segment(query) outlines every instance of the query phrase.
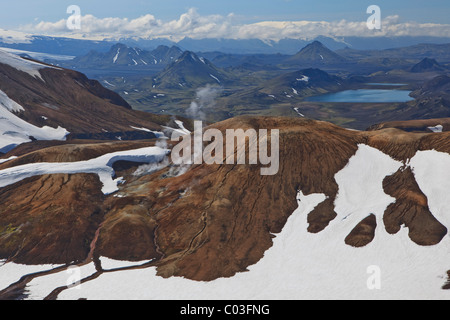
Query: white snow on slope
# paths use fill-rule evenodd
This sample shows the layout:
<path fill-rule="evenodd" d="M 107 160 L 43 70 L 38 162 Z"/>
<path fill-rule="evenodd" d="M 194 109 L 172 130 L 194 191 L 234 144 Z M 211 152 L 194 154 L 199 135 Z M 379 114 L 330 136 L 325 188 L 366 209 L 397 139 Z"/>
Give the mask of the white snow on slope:
<path fill-rule="evenodd" d="M 188 135 L 191 133 L 191 132 L 184 127 L 184 123 L 183 122 L 179 120 L 175 120 L 175 122 L 179 128 L 179 129 L 166 126 L 162 126 L 164 129 L 168 131 L 168 136 L 172 137 L 170 138 L 172 139 L 176 139 L 183 136 Z"/>
<path fill-rule="evenodd" d="M 17 158 L 17 156 L 11 156 L 10 158 L 4 159 L 0 159 L 0 164 L 5 163 L 9 161 L 13 160 Z"/>
<path fill-rule="evenodd" d="M 175 122 L 178 126 L 180 129 L 181 130 L 186 134 L 190 134 L 191 132 L 184 127 L 184 123 L 183 122 L 179 120 L 175 120 Z"/>
<path fill-rule="evenodd" d="M 94 263 L 90 263 L 80 267 L 70 268 L 70 267 L 60 272 L 41 277 L 38 277 L 32 280 L 27 286 L 29 294 L 27 298 L 29 300 L 43 300 L 50 293 L 55 289 L 54 284 L 59 284 L 59 286 L 73 286 L 80 283 L 79 282 L 82 275 L 90 274 L 94 274 L 96 271 Z M 73 290 L 77 290 L 75 287 Z"/>
<path fill-rule="evenodd" d="M 432 132 L 437 133 L 442 133 L 444 128 L 442 125 L 438 125 L 433 127 L 428 127 L 428 130 L 429 128 Z"/>
<path fill-rule="evenodd" d="M 137 130 L 151 133 L 156 134 L 154 135 L 158 138 L 162 138 L 164 137 L 164 133 L 163 132 L 155 131 L 151 130 L 147 128 L 143 128 L 143 127 L 141 128 L 133 126 L 129 126 L 133 129 Z"/>
<path fill-rule="evenodd" d="M 20 105 L 14 101 L 9 98 L 4 92 L 0 90 L 0 107 L 3 107 L 7 109 L 8 111 L 13 112 L 17 112 L 24 111 L 24 108 Z"/>
<path fill-rule="evenodd" d="M 293 108 L 294 110 L 299 116 L 304 117 L 306 116 L 300 112 L 298 107 L 295 107 Z"/>
<path fill-rule="evenodd" d="M 15 111 L 13 112 L 24 110 L 23 107 L 12 100 L 4 93 L 0 90 L 0 152 L 6 153 L 18 145 L 24 143 L 31 141 L 30 137 L 33 137 L 37 140 L 64 140 L 69 133 L 66 129 L 59 127 L 55 129 L 47 126 L 40 128 L 33 125 L 23 120 L 10 111 Z"/>
<path fill-rule="evenodd" d="M 33 39 L 33 35 L 25 33 L 20 31 L 8 30 L 7 30 L 0 28 L 0 41 L 4 43 L 10 44 L 27 43 L 31 43 Z"/>
<path fill-rule="evenodd" d="M 383 176 L 393 174 L 401 164 L 379 151 L 361 144 L 357 153 L 350 160 L 348 166 L 335 176 L 339 186 L 339 196 L 336 201 L 338 217 L 323 231 L 317 234 L 307 233 L 307 215 L 326 198 L 323 194 L 313 194 L 306 196 L 300 191 L 297 198 L 299 207 L 289 218 L 281 233 L 274 238 L 274 243 L 260 262 L 248 268 L 249 272 L 241 273 L 231 278 L 205 282 L 192 281 L 182 278 L 163 279 L 157 276 L 155 268 L 106 273 L 93 281 L 82 284 L 78 290 L 63 291 L 58 298 L 71 300 L 82 297 L 90 299 L 175 299 L 197 300 L 222 299 L 234 300 L 257 299 L 394 299 L 433 299 L 450 300 L 450 291 L 441 289 L 445 282 L 450 259 L 450 239 L 447 235 L 439 245 L 428 247 L 418 246 L 409 239 L 408 230 L 404 227 L 396 236 L 386 233 L 382 220 L 383 208 L 387 207 L 394 199 L 383 193 L 382 184 Z M 442 169 L 448 168 L 450 155 L 435 157 L 434 153 L 420 154 L 411 162 L 421 187 L 435 195 L 431 207 L 433 213 L 438 203 L 446 202 L 450 178 L 443 182 L 444 178 L 430 179 L 424 184 L 421 178 L 431 174 L 431 178 L 442 173 Z M 348 233 L 359 221 L 371 213 L 377 215 L 378 226 L 375 239 L 364 248 L 354 248 L 345 244 L 344 240 Z M 379 270 L 380 287 L 375 289 L 370 285 L 373 275 L 372 270 Z M 425 172 L 425 163 L 439 165 Z M 373 205 L 373 210 L 368 207 L 369 203 Z"/>
<path fill-rule="evenodd" d="M 448 266 L 448 242 L 434 247 L 419 247 L 411 242 L 405 229 L 391 238 L 380 241 L 361 249 L 352 248 L 335 239 L 333 231 L 329 230 L 318 234 L 307 233 L 307 215 L 326 197 L 321 194 L 304 195 L 300 192 L 298 196 L 299 207 L 289 219 L 282 232 L 275 238 L 273 247 L 267 251 L 264 258 L 256 265 L 249 267 L 249 272 L 238 274 L 230 279 L 220 279 L 210 282 L 198 282 L 180 278 L 164 279 L 156 275 L 156 268 L 141 269 L 102 274 L 98 279 L 80 285 L 79 290 L 71 289 L 60 294 L 59 300 L 73 300 L 83 297 L 89 299 L 144 299 L 199 300 L 222 299 L 234 300 L 247 299 L 251 300 L 281 299 L 285 300 L 298 299 L 382 299 L 436 299 L 445 300 L 450 299 L 450 292 L 440 289 L 445 281 L 444 272 Z M 380 270 L 380 289 L 372 289 L 368 284 L 372 275 L 369 271 L 375 266 Z"/>
<path fill-rule="evenodd" d="M 0 63 L 8 65 L 20 71 L 25 72 L 32 76 L 43 80 L 39 71 L 40 70 L 45 68 L 49 68 L 56 69 L 60 70 L 61 69 L 36 62 L 24 59 L 19 56 L 10 53 L 2 50 L 0 50 Z"/>
<path fill-rule="evenodd" d="M 121 178 L 113 179 L 115 173 L 112 167 L 115 162 L 121 160 L 126 161 L 147 163 L 160 162 L 167 156 L 168 150 L 157 147 L 148 147 L 139 149 L 117 152 L 104 155 L 94 159 L 84 161 L 60 163 L 33 163 L 0 170 L 0 188 L 16 183 L 30 177 L 48 174 L 75 174 L 80 173 L 97 174 L 103 185 L 102 192 L 107 195 L 116 192 L 118 188 L 117 184 L 121 182 Z"/>
<path fill-rule="evenodd" d="M 110 83 L 106 80 L 103 80 L 104 83 L 112 87 L 114 87 L 116 86 Z"/>
<path fill-rule="evenodd" d="M 382 224 L 382 218 L 386 209 L 391 203 L 395 202 L 396 199 L 384 193 L 383 186 L 383 180 L 396 172 L 403 166 L 403 163 L 394 160 L 377 149 L 361 144 L 358 149 L 357 153 L 351 158 L 347 166 L 342 170 L 336 174 L 335 179 L 340 188 L 335 203 L 335 211 L 338 215 L 337 219 L 352 221 L 354 225 L 347 223 L 349 229 L 343 230 L 342 232 L 346 237 L 359 222 L 371 214 L 376 215 L 378 225 Z"/>

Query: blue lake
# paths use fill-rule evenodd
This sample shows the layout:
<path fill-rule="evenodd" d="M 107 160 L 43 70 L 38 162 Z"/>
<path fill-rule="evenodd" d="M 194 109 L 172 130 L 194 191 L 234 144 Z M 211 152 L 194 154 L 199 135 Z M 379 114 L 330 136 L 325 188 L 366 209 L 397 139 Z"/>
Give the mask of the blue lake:
<path fill-rule="evenodd" d="M 334 93 L 330 93 L 306 98 L 305 101 L 314 102 L 327 102 L 370 103 L 388 103 L 405 102 L 415 100 L 411 97 L 409 95 L 412 91 L 404 90 L 398 90 L 376 89 L 358 89 L 356 90 L 348 90 Z"/>

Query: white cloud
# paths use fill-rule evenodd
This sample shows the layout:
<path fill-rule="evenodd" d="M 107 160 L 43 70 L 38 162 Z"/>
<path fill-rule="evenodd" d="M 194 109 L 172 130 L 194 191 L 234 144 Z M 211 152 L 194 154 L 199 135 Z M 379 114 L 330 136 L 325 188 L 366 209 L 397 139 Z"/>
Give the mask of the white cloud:
<path fill-rule="evenodd" d="M 112 17 L 108 18 L 98 18 L 92 15 L 83 16 L 81 22 L 81 30 L 73 31 L 68 30 L 66 26 L 66 19 L 55 22 L 42 22 L 32 25 L 23 26 L 20 30 L 36 34 L 79 37 L 95 39 L 104 38 L 118 39 L 123 37 L 160 38 L 168 38 L 176 41 L 188 37 L 196 39 L 209 38 L 248 39 L 256 38 L 264 40 L 279 40 L 285 38 L 312 39 L 320 35 L 337 37 L 350 36 L 429 36 L 450 37 L 450 25 L 446 24 L 407 22 L 401 22 L 400 16 L 393 16 L 385 17 L 382 24 L 382 30 L 368 30 L 365 20 L 358 22 L 345 20 L 328 22 L 329 21 L 265 21 L 248 24 L 238 23 L 233 13 L 226 16 L 218 15 L 201 16 L 195 9 L 190 9 L 177 19 L 170 21 L 163 21 L 150 14 L 134 19 Z"/>

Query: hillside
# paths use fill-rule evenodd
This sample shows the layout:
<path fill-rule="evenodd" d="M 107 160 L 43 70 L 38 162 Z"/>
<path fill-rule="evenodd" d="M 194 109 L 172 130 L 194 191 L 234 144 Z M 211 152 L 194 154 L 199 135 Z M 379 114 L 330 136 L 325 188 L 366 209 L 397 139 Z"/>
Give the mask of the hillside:
<path fill-rule="evenodd" d="M 328 48 L 318 41 L 315 41 L 309 44 L 296 54 L 289 58 L 285 60 L 285 64 L 305 65 L 309 64 L 316 65 L 325 65 L 338 64 L 347 62 L 347 60 L 343 57 Z"/>
<path fill-rule="evenodd" d="M 61 140 L 81 138 L 89 138 L 113 140 L 121 139 L 150 138 L 157 137 L 152 131 L 162 131 L 161 125 L 167 124 L 171 117 L 163 117 L 132 110 L 129 104 L 116 93 L 105 88 L 97 81 L 88 79 L 85 75 L 77 72 L 48 65 L 35 61 L 24 59 L 15 55 L 0 51 L 0 84 L 1 140 L 0 151 L 7 152 L 19 144 L 33 140 Z"/>
<path fill-rule="evenodd" d="M 305 69 L 290 73 L 284 74 L 266 82 L 263 86 L 264 88 L 260 91 L 276 95 L 287 95 L 304 97 L 308 95 L 321 93 L 333 90 L 337 90 L 347 81 L 337 76 L 333 76 L 319 69 L 309 68 L 311 69 Z"/>
<path fill-rule="evenodd" d="M 435 59 L 425 58 L 411 68 L 411 72 L 417 73 L 424 72 L 440 71 L 444 71 L 446 69 L 440 65 Z"/>
<path fill-rule="evenodd" d="M 402 104 L 397 109 L 403 113 L 402 120 L 438 119 L 450 117 L 450 77 L 445 75 L 441 75 L 423 83 L 420 87 L 412 92 L 411 95 L 415 100 Z"/>
<path fill-rule="evenodd" d="M 386 287 L 383 296 L 398 297 L 398 284 L 411 297 L 445 297 L 445 278 L 438 278 L 449 270 L 448 257 L 448 207 L 445 195 L 449 185 L 441 170 L 450 162 L 449 134 L 412 134 L 393 129 L 369 132 L 347 130 L 328 123 L 303 119 L 260 117 L 239 117 L 211 125 L 222 132 L 228 129 L 279 129 L 279 172 L 273 176 L 260 176 L 260 165 L 194 165 L 184 169 L 168 163 L 161 166 L 133 167 L 130 162 L 110 163 L 118 177 L 123 177 L 124 184 L 117 184 L 118 191 L 110 195 L 102 193 L 102 184 L 96 174 L 65 173 L 30 176 L 0 189 L 1 225 L 6 226 L 0 235 L 0 257 L 12 263 L 48 264 L 72 262 L 97 266 L 96 276 L 83 284 L 81 292 L 62 290 L 62 296 L 94 298 L 97 294 L 112 295 L 104 290 L 115 286 L 116 297 L 123 291 L 132 292 L 131 296 L 161 297 L 171 293 L 180 283 L 185 288 L 203 287 L 188 293 L 192 297 L 232 297 L 229 292 L 217 288 L 229 288 L 241 282 L 243 286 L 237 297 L 267 296 L 268 292 L 260 287 L 270 288 L 270 297 L 299 297 L 318 294 L 329 297 L 335 290 L 323 292 L 323 282 L 339 281 L 339 297 L 358 297 L 371 295 L 362 280 L 362 287 L 356 287 L 355 265 L 367 278 L 366 267 L 374 263 L 385 267 Z M 118 145 L 114 143 L 86 157 L 88 149 L 96 150 L 97 145 L 81 146 L 75 154 L 68 145 L 40 151 L 32 157 L 51 162 L 52 154 L 66 155 L 56 161 L 77 161 L 96 158 L 99 154 L 111 154 Z M 0 165 L 2 179 L 19 170 L 27 170 L 29 154 Z M 127 276 L 127 270 L 119 268 L 114 272 L 105 273 L 109 265 L 117 265 L 120 259 L 122 265 L 137 266 L 128 281 L 113 281 L 115 276 Z M 21 292 L 29 283 L 24 280 L 1 292 L 2 297 Z M 139 148 L 135 142 L 124 146 L 124 156 Z M 280 281 L 292 284 L 287 291 Z M 55 198 L 53 189 L 65 196 Z M 314 270 L 320 279 L 309 278 Z M 351 274 L 352 281 L 345 281 L 345 274 Z M 178 290 L 177 297 L 187 297 Z M 405 275 L 404 268 L 413 268 Z M 66 222 L 61 222 L 62 211 Z M 70 220 L 79 222 L 70 226 Z M 193 282 L 188 279 L 208 282 Z"/>

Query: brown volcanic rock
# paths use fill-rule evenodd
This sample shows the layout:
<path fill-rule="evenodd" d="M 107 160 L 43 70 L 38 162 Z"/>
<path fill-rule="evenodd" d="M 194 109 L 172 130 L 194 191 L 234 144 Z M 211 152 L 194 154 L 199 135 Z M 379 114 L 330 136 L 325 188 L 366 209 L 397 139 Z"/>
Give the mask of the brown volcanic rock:
<path fill-rule="evenodd" d="M 447 229 L 433 216 L 429 209 L 427 197 L 422 192 L 416 182 L 412 170 L 409 168 L 404 170 L 400 170 L 392 176 L 386 178 L 382 184 L 386 193 L 396 198 L 396 202 L 390 205 L 387 209 L 384 216 L 384 221 L 386 229 L 389 233 L 394 234 L 400 231 L 402 224 L 409 228 L 409 237 L 417 244 L 426 246 L 438 244 L 444 237 L 447 233 Z"/>
<path fill-rule="evenodd" d="M 0 257 L 21 263 L 37 264 L 56 263 L 70 263 L 74 261 L 83 261 L 91 250 L 90 245 L 94 238 L 96 232 L 104 218 L 105 197 L 101 191 L 102 186 L 97 176 L 92 174 L 59 174 L 35 177 L 26 179 L 18 183 L 0 189 Z M 35 162 L 71 162 L 91 159 L 112 152 L 146 147 L 154 145 L 154 141 L 146 142 L 114 142 L 91 144 L 68 144 L 51 147 L 29 153 L 16 159 L 0 165 L 0 170 L 10 167 Z"/>
<path fill-rule="evenodd" d="M 316 207 L 308 216 L 307 220 L 309 224 L 308 232 L 313 233 L 318 233 L 324 230 L 328 225 L 337 215 L 334 209 L 335 196 L 327 199 Z"/>
<path fill-rule="evenodd" d="M 280 129 L 280 170 L 275 176 L 260 176 L 260 165 L 194 165 L 183 175 L 173 175 L 174 165 L 150 174 L 134 177 L 133 168 L 122 162 L 119 167 L 127 183 L 120 186 L 119 197 L 111 196 L 104 198 L 100 191 L 98 179 L 94 176 L 80 174 L 81 180 L 87 179 L 85 189 L 72 175 L 70 181 L 61 176 L 33 178 L 0 190 L 0 212 L 2 231 L 0 241 L 10 251 L 1 253 L 0 257 L 12 257 L 13 261 L 53 263 L 64 255 L 66 262 L 87 258 L 91 248 L 96 256 L 104 256 L 116 259 L 137 261 L 154 259 L 158 274 L 164 277 L 181 276 L 196 280 L 211 280 L 221 277 L 230 277 L 256 263 L 272 245 L 273 234 L 280 233 L 288 218 L 297 207 L 296 195 L 300 189 L 304 194 L 323 193 L 329 198 L 308 216 L 309 232 L 321 232 L 335 216 L 333 204 L 339 190 L 334 175 L 345 167 L 358 148 L 358 144 L 364 143 L 377 148 L 398 160 L 405 161 L 419 150 L 435 149 L 444 152 L 450 152 L 450 134 L 413 134 L 394 129 L 366 132 L 346 130 L 328 123 L 304 119 L 259 117 L 240 117 L 211 125 L 223 132 L 227 129 Z M 410 229 L 410 235 L 415 242 L 426 244 L 437 243 L 445 231 L 427 209 L 425 197 L 418 187 L 411 172 L 404 171 L 386 178 L 384 184 L 385 191 L 397 199 L 398 210 L 386 211 L 385 224 L 391 232 L 404 222 Z M 26 155 L 2 165 L 7 166 L 15 165 L 13 161 L 34 161 L 47 158 L 72 159 L 77 153 L 82 157 L 90 157 L 120 147 L 114 143 L 108 144 L 78 146 L 56 146 L 38 155 Z M 372 241 L 375 228 L 373 217 L 369 216 L 356 226 L 345 241 L 351 246 L 362 246 Z M 71 234 L 72 242 L 60 231 L 43 228 L 60 224 L 77 230 Z M 21 242 L 32 238 L 39 246 L 23 249 Z M 66 226 L 66 215 L 77 223 Z M 45 246 L 48 233 L 53 241 L 51 245 Z M 35 198 L 27 196 L 27 190 L 34 190 Z M 59 148 L 68 154 L 59 158 Z M 52 209 L 51 214 L 45 214 L 44 208 Z M 40 219 L 30 220 L 31 213 Z M 130 143 L 127 147 L 137 146 Z"/>
<path fill-rule="evenodd" d="M 350 233 L 345 239 L 345 243 L 351 246 L 356 247 L 363 247 L 370 243 L 374 239 L 375 235 L 375 230 L 377 226 L 376 215 L 370 214 L 367 218 L 363 219 Z"/>

